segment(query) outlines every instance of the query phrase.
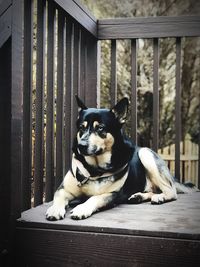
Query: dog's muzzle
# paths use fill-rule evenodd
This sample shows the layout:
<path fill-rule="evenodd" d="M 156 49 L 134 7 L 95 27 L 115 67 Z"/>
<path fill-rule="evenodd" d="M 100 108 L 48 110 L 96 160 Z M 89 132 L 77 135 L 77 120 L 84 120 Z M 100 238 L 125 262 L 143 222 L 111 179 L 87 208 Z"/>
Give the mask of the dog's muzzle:
<path fill-rule="evenodd" d="M 95 155 L 99 155 L 103 152 L 101 148 L 100 149 L 96 146 L 94 146 L 90 147 L 88 143 L 84 141 L 83 141 L 78 144 L 78 148 L 81 154 L 86 155 L 84 156 Z"/>

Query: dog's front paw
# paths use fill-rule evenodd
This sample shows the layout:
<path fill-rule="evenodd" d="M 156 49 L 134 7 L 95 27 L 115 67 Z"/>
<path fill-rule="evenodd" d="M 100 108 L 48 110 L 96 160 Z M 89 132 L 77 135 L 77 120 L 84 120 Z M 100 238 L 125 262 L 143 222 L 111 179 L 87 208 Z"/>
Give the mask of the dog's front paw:
<path fill-rule="evenodd" d="M 71 210 L 70 214 L 71 212 L 71 218 L 75 220 L 78 220 L 85 219 L 91 216 L 93 212 L 92 209 L 91 209 L 87 206 L 85 204 L 81 204 L 77 206 L 72 210 Z"/>
<path fill-rule="evenodd" d="M 46 219 L 50 221 L 54 221 L 63 219 L 65 217 L 65 213 L 66 213 L 65 207 L 56 205 L 53 205 L 47 209 L 46 215 Z"/>
<path fill-rule="evenodd" d="M 163 204 L 165 202 L 165 198 L 163 194 L 154 194 L 151 199 L 151 204 L 156 205 Z"/>

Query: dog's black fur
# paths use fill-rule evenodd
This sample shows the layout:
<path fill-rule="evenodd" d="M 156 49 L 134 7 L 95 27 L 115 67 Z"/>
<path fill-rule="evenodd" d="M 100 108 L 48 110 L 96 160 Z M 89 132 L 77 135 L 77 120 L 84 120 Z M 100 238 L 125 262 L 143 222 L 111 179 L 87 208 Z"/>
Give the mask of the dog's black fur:
<path fill-rule="evenodd" d="M 145 201 L 151 201 L 152 204 L 158 204 L 177 199 L 177 188 L 181 191 L 186 192 L 188 188 L 175 182 L 164 162 L 156 153 L 147 148 L 140 148 L 133 144 L 123 133 L 122 127 L 126 119 L 128 108 L 128 99 L 124 98 L 111 109 L 105 109 L 87 108 L 83 102 L 77 96 L 77 101 L 79 109 L 79 116 L 77 120 L 77 135 L 74 140 L 72 166 L 66 175 L 61 186 L 55 193 L 53 205 L 47 210 L 46 217 L 49 220 L 56 220 L 64 218 L 66 211 L 65 207 L 74 199 L 85 196 L 89 199 L 85 202 L 75 207 L 71 212 L 71 218 L 76 219 L 83 219 L 89 217 L 96 211 L 122 203 L 139 203 Z"/>

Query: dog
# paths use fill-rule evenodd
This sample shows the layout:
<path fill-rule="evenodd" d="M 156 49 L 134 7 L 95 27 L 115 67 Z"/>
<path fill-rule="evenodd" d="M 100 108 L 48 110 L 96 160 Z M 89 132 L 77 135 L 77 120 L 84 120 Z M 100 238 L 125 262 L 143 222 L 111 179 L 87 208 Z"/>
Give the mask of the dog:
<path fill-rule="evenodd" d="M 53 221 L 63 219 L 66 213 L 66 207 L 74 200 L 83 197 L 87 197 L 86 201 L 78 205 L 71 210 L 71 218 L 77 220 L 88 218 L 94 213 L 103 209 L 110 208 L 122 203 L 137 204 L 148 201 L 152 204 L 160 204 L 177 199 L 177 192 L 188 192 L 190 189 L 186 186 L 175 181 L 164 161 L 160 157 L 157 153 L 148 148 L 135 146 L 125 135 L 122 128 L 126 120 L 127 116 L 129 103 L 128 98 L 122 98 L 112 109 L 105 109 L 89 108 L 76 96 L 79 112 L 77 123 L 77 134 L 74 140 L 71 169 L 68 171 L 61 184 L 55 193 L 52 206 L 47 209 L 46 216 L 47 220 Z"/>

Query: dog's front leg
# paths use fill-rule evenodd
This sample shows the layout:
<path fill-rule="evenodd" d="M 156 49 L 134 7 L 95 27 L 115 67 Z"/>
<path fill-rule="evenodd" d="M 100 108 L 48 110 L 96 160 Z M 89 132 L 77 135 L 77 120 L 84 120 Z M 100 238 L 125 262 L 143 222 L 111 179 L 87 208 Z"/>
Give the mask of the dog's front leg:
<path fill-rule="evenodd" d="M 84 219 L 89 217 L 94 213 L 103 208 L 105 208 L 113 205 L 116 197 L 117 192 L 112 192 L 114 193 L 107 193 L 90 197 L 86 202 L 75 207 L 71 212 L 71 218 L 77 220 Z"/>
<path fill-rule="evenodd" d="M 58 189 L 56 191 L 54 195 L 53 204 L 52 206 L 47 209 L 46 216 L 47 220 L 53 221 L 63 219 L 65 216 L 66 211 L 65 207 L 68 206 L 69 202 L 79 195 L 79 190 L 77 184 L 77 183 L 70 170 L 68 172 L 64 178 L 63 182 L 62 183 Z"/>

